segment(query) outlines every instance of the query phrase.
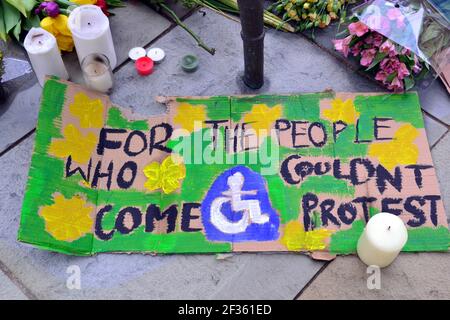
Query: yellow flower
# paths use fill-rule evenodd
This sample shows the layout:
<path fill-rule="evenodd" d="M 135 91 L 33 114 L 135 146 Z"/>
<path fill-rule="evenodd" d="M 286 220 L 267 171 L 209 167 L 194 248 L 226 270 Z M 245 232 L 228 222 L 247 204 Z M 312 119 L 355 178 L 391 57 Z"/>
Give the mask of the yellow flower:
<path fill-rule="evenodd" d="M 153 162 L 146 166 L 143 171 L 145 175 L 148 179 L 144 185 L 148 190 L 153 191 L 158 189 L 162 189 L 164 193 L 168 194 L 173 192 L 181 186 L 181 180 L 185 178 L 185 167 L 180 158 L 179 158 L 172 155 L 165 158 L 161 164 L 157 162 Z"/>
<path fill-rule="evenodd" d="M 99 99 L 90 99 L 87 95 L 82 92 L 80 92 L 74 95 L 74 103 L 70 104 L 69 109 L 72 114 L 80 119 L 80 126 L 83 128 L 101 128 L 103 125 L 103 102 Z"/>
<path fill-rule="evenodd" d="M 282 105 L 280 104 L 274 106 L 270 108 L 265 104 L 254 104 L 251 111 L 244 116 L 244 122 L 249 123 L 250 125 L 255 131 L 258 136 L 265 135 L 271 130 L 273 125 L 275 121 L 281 117 L 282 113 Z"/>
<path fill-rule="evenodd" d="M 419 156 L 418 146 L 413 141 L 418 137 L 419 133 L 417 129 L 410 124 L 404 124 L 395 133 L 393 140 L 386 142 L 373 143 L 369 146 L 368 155 L 376 157 L 379 161 L 386 169 L 390 170 L 394 168 L 398 165 L 403 165 L 416 164 Z"/>
<path fill-rule="evenodd" d="M 174 118 L 174 123 L 178 124 L 184 129 L 190 132 L 192 132 L 196 129 L 203 127 L 203 123 L 206 119 L 205 105 L 192 105 L 184 102 L 179 104 L 177 111 L 177 113 Z"/>
<path fill-rule="evenodd" d="M 70 199 L 66 199 L 63 195 L 59 194 L 54 197 L 54 204 L 42 207 L 40 214 L 45 219 L 45 228 L 48 233 L 52 235 L 55 239 L 68 242 L 76 240 L 88 233 L 92 232 L 93 222 L 92 213 L 95 207 L 87 205 L 86 200 L 77 195 L 74 196 Z"/>
<path fill-rule="evenodd" d="M 332 231 L 325 229 L 318 229 L 310 231 L 305 231 L 303 224 L 297 221 L 291 221 L 286 225 L 283 236 L 281 242 L 291 251 L 295 251 L 308 250 L 306 251 L 322 250 L 326 248 L 326 244 L 324 240 L 328 238 L 332 233 Z"/>
<path fill-rule="evenodd" d="M 325 118 L 333 122 L 342 121 L 348 124 L 355 124 L 358 117 L 359 117 L 360 113 L 356 111 L 353 101 L 354 100 L 348 99 L 344 102 L 338 98 L 331 101 L 331 108 L 323 111 L 323 114 Z"/>
<path fill-rule="evenodd" d="M 44 29 L 53 34 L 56 38 L 59 49 L 63 51 L 69 51 L 69 52 L 73 51 L 74 44 L 71 33 L 68 27 L 68 17 L 62 14 L 60 14 L 54 18 L 52 17 L 46 17 L 40 22 L 40 26 Z"/>
<path fill-rule="evenodd" d="M 69 1 L 72 2 L 78 5 L 85 5 L 90 4 L 92 5 L 97 3 L 97 0 L 73 0 Z"/>
<path fill-rule="evenodd" d="M 64 139 L 55 139 L 52 141 L 48 151 L 50 154 L 61 158 L 65 158 L 72 155 L 72 160 L 81 164 L 85 164 L 90 158 L 92 152 L 96 145 L 97 141 L 97 136 L 90 132 L 84 135 L 72 124 L 68 124 L 63 131 Z"/>

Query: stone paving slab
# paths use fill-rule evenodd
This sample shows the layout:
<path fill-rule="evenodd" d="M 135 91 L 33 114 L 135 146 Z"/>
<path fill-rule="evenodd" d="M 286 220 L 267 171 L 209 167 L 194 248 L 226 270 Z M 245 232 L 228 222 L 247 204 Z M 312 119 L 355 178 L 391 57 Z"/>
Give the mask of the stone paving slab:
<path fill-rule="evenodd" d="M 138 254 L 102 254 L 91 257 L 76 257 L 44 251 L 16 241 L 22 202 L 35 135 L 34 134 L 12 150 L 0 158 L 0 167 L 5 183 L 0 184 L 0 259 L 22 282 L 34 295 L 41 299 L 84 298 L 163 299 L 206 299 L 214 297 L 249 299 L 273 298 L 292 299 L 319 269 L 323 264 L 300 254 L 238 254 L 224 260 L 217 260 L 215 255 L 175 255 L 157 256 Z M 66 288 L 67 268 L 72 265 L 79 265 L 81 273 L 81 290 L 70 290 Z"/>
<path fill-rule="evenodd" d="M 371 290 L 367 289 L 367 279 L 370 275 L 366 270 L 367 266 L 360 261 L 358 257 L 354 256 L 339 257 L 332 261 L 304 291 L 300 296 L 299 300 L 320 299 L 333 299 L 348 300 L 359 299 L 363 300 L 382 299 L 404 299 L 408 300 L 425 299 L 450 299 L 450 279 L 447 274 L 450 267 L 450 261 L 448 253 L 402 253 L 390 266 L 381 270 L 381 288 Z"/>
<path fill-rule="evenodd" d="M 126 7 L 114 9 L 116 15 L 110 18 L 110 23 L 118 61 L 118 65 L 128 60 L 128 52 L 130 48 L 137 46 L 144 46 L 148 44 L 159 35 L 171 26 L 171 22 L 141 2 L 136 0 L 126 2 Z M 0 153 L 6 148 L 29 132 L 35 127 L 38 113 L 39 101 L 42 89 L 37 82 L 35 75 L 32 73 L 6 85 L 9 89 L 13 96 L 5 105 L 0 106 L 0 128 L 2 128 L 2 133 L 0 136 Z M 73 82 L 83 83 L 81 71 L 76 53 L 63 53 L 63 59 Z M 9 42 L 7 51 L 5 56 L 20 59 L 27 61 L 26 53 L 16 44 Z"/>
<path fill-rule="evenodd" d="M 439 140 L 447 131 L 446 127 L 440 123 L 434 120 L 430 117 L 428 116 L 424 113 L 422 113 L 423 115 L 424 123 L 430 148 L 434 146 Z"/>
<path fill-rule="evenodd" d="M 27 300 L 27 298 L 22 292 L 7 276 L 7 275 L 0 270 L 0 300 Z"/>
<path fill-rule="evenodd" d="M 448 131 L 446 134 L 431 151 L 433 160 L 440 186 L 441 193 L 443 198 L 444 206 L 446 210 L 447 215 L 447 219 L 450 225 L 450 170 L 449 166 L 450 154 L 450 134 Z"/>

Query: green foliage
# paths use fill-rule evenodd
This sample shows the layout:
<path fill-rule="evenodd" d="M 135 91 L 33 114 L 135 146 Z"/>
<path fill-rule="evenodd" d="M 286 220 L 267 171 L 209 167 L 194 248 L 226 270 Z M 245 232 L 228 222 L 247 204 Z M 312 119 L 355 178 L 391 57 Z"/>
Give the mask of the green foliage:
<path fill-rule="evenodd" d="M 283 19 L 284 21 L 293 23 L 295 26 L 297 31 L 302 31 L 316 27 L 325 28 L 334 20 L 338 19 L 340 15 L 344 17 L 345 13 L 346 5 L 353 2 L 352 1 L 344 0 L 278 0 L 271 5 L 268 9 Z"/>
<path fill-rule="evenodd" d="M 0 39 L 6 42 L 8 35 L 13 37 L 20 42 L 20 35 L 23 30 L 29 30 L 33 26 L 39 25 L 39 17 L 38 17 L 32 13 L 32 10 L 37 3 L 35 0 L 4 0 L 0 2 Z"/>

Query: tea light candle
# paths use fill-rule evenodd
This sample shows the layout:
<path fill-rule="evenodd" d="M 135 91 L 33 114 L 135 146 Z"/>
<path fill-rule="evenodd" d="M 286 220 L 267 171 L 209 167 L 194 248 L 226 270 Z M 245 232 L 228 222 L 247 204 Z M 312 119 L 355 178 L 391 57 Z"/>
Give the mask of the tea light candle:
<path fill-rule="evenodd" d="M 105 55 L 109 60 L 111 68 L 114 69 L 117 63 L 117 59 L 111 33 L 108 19 L 99 7 L 95 5 L 83 5 L 74 9 L 70 14 L 68 21 L 68 26 L 71 31 L 78 57 L 80 63 L 88 54 L 99 53 Z"/>
<path fill-rule="evenodd" d="M 81 67 L 86 86 L 94 90 L 99 91 L 105 93 L 109 93 L 113 86 L 113 76 L 112 71 L 110 67 L 108 59 L 105 55 L 99 54 L 92 54 L 85 57 L 82 62 Z"/>
<path fill-rule="evenodd" d="M 44 84 L 46 75 L 58 76 L 59 78 L 67 80 L 69 77 L 57 45 L 56 39 L 52 34 L 41 28 L 31 28 L 24 40 L 24 46 L 26 50 L 34 71 L 41 86 Z"/>
<path fill-rule="evenodd" d="M 160 48 L 151 48 L 147 53 L 147 57 L 151 58 L 156 64 L 160 63 L 165 57 L 165 51 Z"/>
<path fill-rule="evenodd" d="M 150 75 L 153 71 L 153 68 L 154 64 L 152 60 L 152 59 L 149 58 L 145 56 L 146 57 L 142 57 L 136 60 L 135 65 L 135 67 L 139 75 L 144 76 Z"/>
<path fill-rule="evenodd" d="M 408 238 L 408 235 L 406 227 L 402 220 L 397 216 L 386 212 L 382 212 L 373 216 L 368 222 L 364 231 L 358 241 L 357 250 L 358 255 L 363 262 L 368 265 L 375 265 L 381 268 L 388 266 L 393 262 L 406 243 Z"/>

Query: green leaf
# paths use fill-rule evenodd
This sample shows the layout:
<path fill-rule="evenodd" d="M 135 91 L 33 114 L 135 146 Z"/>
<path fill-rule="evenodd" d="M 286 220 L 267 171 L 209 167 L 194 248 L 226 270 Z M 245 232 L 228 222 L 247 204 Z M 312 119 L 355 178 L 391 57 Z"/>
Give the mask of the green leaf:
<path fill-rule="evenodd" d="M 19 43 L 20 41 L 21 25 L 20 19 L 19 21 L 15 27 L 14 26 L 13 33 L 14 37 L 16 38 Z"/>
<path fill-rule="evenodd" d="M 397 76 L 397 72 L 393 72 L 392 74 L 388 75 L 387 79 L 386 77 L 386 82 L 392 82 L 395 77 Z"/>
<path fill-rule="evenodd" d="M 23 30 L 29 31 L 32 27 L 39 27 L 40 25 L 40 20 L 39 16 L 32 14 L 29 18 L 24 20 L 22 26 Z"/>
<path fill-rule="evenodd" d="M 4 0 L 12 6 L 16 8 L 21 13 L 26 17 L 28 17 L 29 12 L 31 11 L 36 4 L 36 1 L 34 0 Z"/>
<path fill-rule="evenodd" d="M 415 85 L 415 81 L 414 81 L 413 77 L 409 76 L 402 79 L 404 80 L 405 90 L 406 91 L 410 89 Z"/>
<path fill-rule="evenodd" d="M 1 39 L 6 42 L 7 38 L 7 34 L 5 29 L 4 18 L 4 14 L 3 10 L 2 3 L 0 3 L 0 39 Z"/>
<path fill-rule="evenodd" d="M 20 13 L 16 8 L 5 2 L 3 2 L 4 21 L 5 29 L 6 33 L 8 33 L 15 28 L 15 27 L 20 21 Z"/>
<path fill-rule="evenodd" d="M 375 57 L 371 64 L 366 68 L 366 71 L 368 71 L 370 70 L 377 65 L 386 57 L 388 53 L 378 52 Z"/>

